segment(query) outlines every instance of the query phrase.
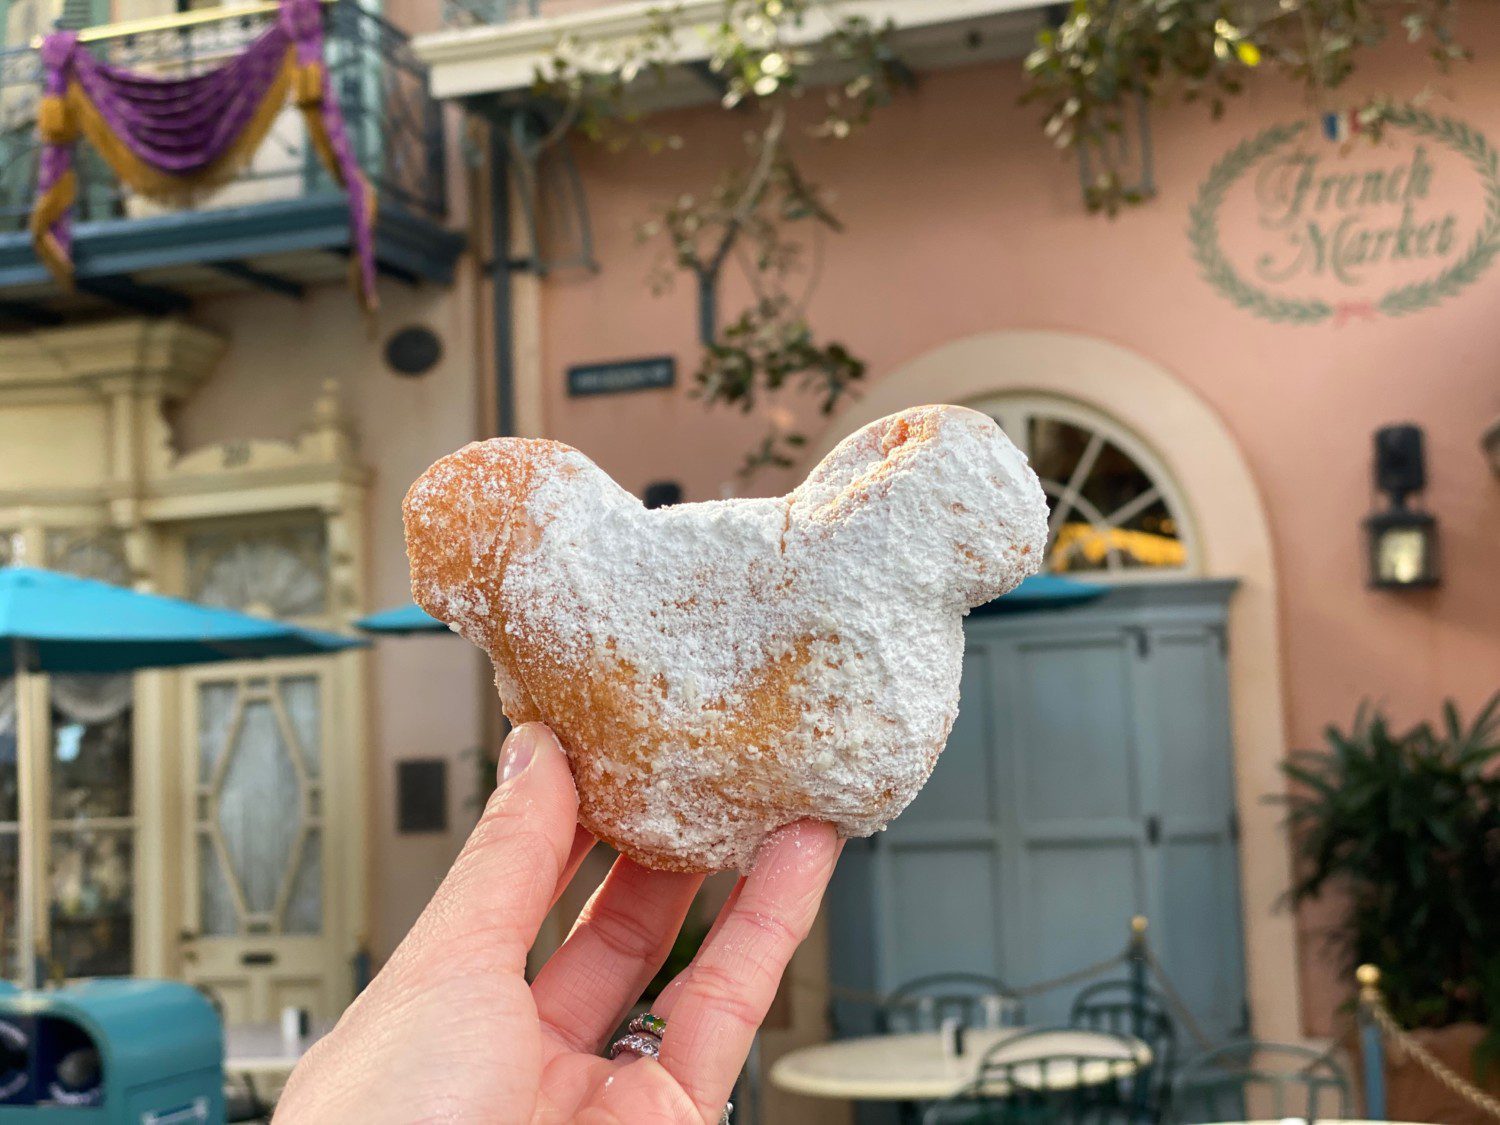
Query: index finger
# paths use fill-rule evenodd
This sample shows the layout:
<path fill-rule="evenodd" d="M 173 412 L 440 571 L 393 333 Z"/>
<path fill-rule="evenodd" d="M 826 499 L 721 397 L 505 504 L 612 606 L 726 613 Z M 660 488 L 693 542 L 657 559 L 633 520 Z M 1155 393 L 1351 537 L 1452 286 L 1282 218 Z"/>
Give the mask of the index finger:
<path fill-rule="evenodd" d="M 658 1061 L 682 1087 L 708 1121 L 718 1119 L 793 952 L 810 931 L 839 852 L 833 827 L 805 820 L 777 831 L 762 847 L 748 876 L 682 979 L 673 1002 Z"/>

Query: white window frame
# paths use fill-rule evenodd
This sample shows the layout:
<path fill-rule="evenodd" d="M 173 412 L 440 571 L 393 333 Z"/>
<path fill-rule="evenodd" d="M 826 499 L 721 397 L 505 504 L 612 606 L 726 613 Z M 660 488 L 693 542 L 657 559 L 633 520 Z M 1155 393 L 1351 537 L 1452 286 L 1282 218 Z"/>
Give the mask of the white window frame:
<path fill-rule="evenodd" d="M 1057 419 L 1101 437 L 1128 455 L 1155 486 L 1176 521 L 1186 560 L 1182 567 L 1110 567 L 1099 571 L 1076 572 L 1075 577 L 1109 583 L 1173 580 L 1204 575 L 1203 556 L 1193 514 L 1184 493 L 1162 459 L 1145 441 L 1106 413 L 1072 398 L 1044 393 L 1022 392 L 990 396 L 968 405 L 995 418 L 1009 437 L 1029 456 L 1027 420 L 1037 416 Z M 1054 482 L 1066 488 L 1069 482 Z M 1054 499 L 1049 492 L 1049 506 Z"/>

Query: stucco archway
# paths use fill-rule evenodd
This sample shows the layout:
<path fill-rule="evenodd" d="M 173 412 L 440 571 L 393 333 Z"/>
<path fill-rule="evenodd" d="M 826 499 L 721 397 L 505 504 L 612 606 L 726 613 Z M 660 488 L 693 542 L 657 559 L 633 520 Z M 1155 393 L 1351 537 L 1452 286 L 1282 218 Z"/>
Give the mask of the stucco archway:
<path fill-rule="evenodd" d="M 1268 521 L 1252 475 L 1225 423 L 1180 380 L 1142 357 L 1103 340 L 1057 332 L 1006 331 L 965 338 L 929 352 L 878 381 L 836 419 L 812 451 L 808 463 L 815 463 L 842 437 L 865 423 L 907 407 L 929 402 L 976 403 L 1001 393 L 1038 392 L 1074 399 L 1111 416 L 1147 444 L 1179 484 L 1194 522 L 1205 577 L 1234 577 L 1240 584 L 1230 608 L 1230 679 L 1239 817 L 1247 981 L 1255 1035 L 1282 1040 L 1301 1037 L 1301 1012 L 1295 919 L 1282 900 L 1290 881 L 1290 858 L 1279 810 L 1262 798 L 1284 790 L 1278 765 L 1286 753 L 1275 569 Z"/>

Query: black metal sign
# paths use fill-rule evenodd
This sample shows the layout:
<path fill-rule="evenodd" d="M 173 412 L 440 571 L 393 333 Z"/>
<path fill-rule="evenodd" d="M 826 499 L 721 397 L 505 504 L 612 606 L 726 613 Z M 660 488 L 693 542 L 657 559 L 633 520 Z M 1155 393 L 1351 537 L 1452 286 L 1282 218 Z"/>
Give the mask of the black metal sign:
<path fill-rule="evenodd" d="M 572 366 L 567 371 L 567 393 L 573 397 L 667 388 L 675 384 L 675 358 L 668 356 L 614 362 Z"/>

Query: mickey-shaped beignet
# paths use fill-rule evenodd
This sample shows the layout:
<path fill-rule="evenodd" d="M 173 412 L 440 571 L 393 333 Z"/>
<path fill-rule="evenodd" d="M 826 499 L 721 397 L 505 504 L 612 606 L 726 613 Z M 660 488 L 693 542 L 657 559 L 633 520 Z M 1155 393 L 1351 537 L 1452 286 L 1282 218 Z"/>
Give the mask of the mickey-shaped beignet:
<path fill-rule="evenodd" d="M 876 421 L 841 442 L 788 497 L 715 501 L 649 511 L 577 450 L 553 441 L 507 438 L 472 444 L 434 464 L 410 489 L 403 507 L 414 597 L 421 606 L 491 654 L 504 712 L 513 722 L 544 721 L 556 732 L 572 763 L 583 826 L 644 866 L 685 872 L 747 867 L 765 835 L 801 817 L 829 821 L 846 836 L 867 836 L 885 826 L 914 798 L 936 762 L 956 715 L 963 647 L 962 616 L 1039 570 L 1047 538 L 1047 507 L 1036 475 L 990 417 L 964 408 L 929 405 Z"/>

